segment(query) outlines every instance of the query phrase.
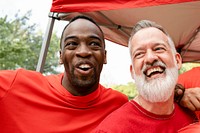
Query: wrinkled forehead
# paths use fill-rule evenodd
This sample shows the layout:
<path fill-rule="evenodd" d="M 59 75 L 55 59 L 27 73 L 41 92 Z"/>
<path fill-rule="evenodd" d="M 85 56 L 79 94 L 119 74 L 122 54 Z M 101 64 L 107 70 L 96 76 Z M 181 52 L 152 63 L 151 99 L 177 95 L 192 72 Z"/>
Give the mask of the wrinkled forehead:
<path fill-rule="evenodd" d="M 157 43 L 166 43 L 168 46 L 168 40 L 167 35 L 162 32 L 162 31 L 158 29 L 153 27 L 148 27 L 150 28 L 146 28 L 142 29 L 135 33 L 131 40 L 132 44 L 132 45 L 136 46 L 142 44 Z"/>
<path fill-rule="evenodd" d="M 136 50 L 141 49 L 142 49 L 153 46 L 153 45 L 150 44 L 164 44 L 168 47 L 169 46 L 170 48 L 168 41 L 168 36 L 165 34 L 160 30 L 156 28 L 152 27 L 147 27 L 149 28 L 144 28 L 138 31 L 130 38 L 128 48 L 129 46 L 129 50 L 131 57 L 132 55 Z"/>
<path fill-rule="evenodd" d="M 164 40 L 167 39 L 167 35 L 165 34 L 160 30 L 156 28 L 152 27 L 150 27 L 142 29 L 135 33 L 135 34 L 132 39 L 141 40 L 145 40 L 147 38 L 159 38 Z"/>

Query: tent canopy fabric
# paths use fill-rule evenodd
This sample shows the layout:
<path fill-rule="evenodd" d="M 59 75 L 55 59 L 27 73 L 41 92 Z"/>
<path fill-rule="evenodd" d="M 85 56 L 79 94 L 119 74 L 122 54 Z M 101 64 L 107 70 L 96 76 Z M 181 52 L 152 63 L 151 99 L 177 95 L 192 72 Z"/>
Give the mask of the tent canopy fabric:
<path fill-rule="evenodd" d="M 49 10 L 52 12 L 58 12 L 63 13 L 63 12 L 67 13 L 72 12 L 87 12 L 111 10 L 127 8 L 136 8 L 154 6 L 170 4 L 174 4 L 188 2 L 195 1 L 193 0 L 154 0 L 89 0 L 85 1 L 81 0 L 75 0 L 71 1 L 67 0 L 53 0 L 51 9 Z"/>
<path fill-rule="evenodd" d="M 108 40 L 127 47 L 129 37 L 133 26 L 137 21 L 145 19 L 153 21 L 163 26 L 170 35 L 174 41 L 178 52 L 182 54 L 183 62 L 200 62 L 200 0 L 162 0 L 158 1 L 146 0 L 89 0 L 85 1 L 81 0 L 53 0 L 49 15 L 51 19 L 65 20 L 68 21 L 73 17 L 77 15 L 83 14 L 91 17 L 100 25 L 103 30 L 105 34 L 105 38 Z"/>

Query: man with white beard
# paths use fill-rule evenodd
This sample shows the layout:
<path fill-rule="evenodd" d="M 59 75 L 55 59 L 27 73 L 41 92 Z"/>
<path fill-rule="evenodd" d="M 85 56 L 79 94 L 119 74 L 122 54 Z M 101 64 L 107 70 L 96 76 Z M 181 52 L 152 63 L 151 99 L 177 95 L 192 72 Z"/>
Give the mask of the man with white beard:
<path fill-rule="evenodd" d="M 149 133 L 174 133 L 183 127 L 192 123 L 197 120 L 194 114 L 185 108 L 179 107 L 174 101 L 174 89 L 177 81 L 178 75 L 178 71 L 181 67 L 181 62 L 182 60 L 180 54 L 176 52 L 175 46 L 171 38 L 163 28 L 159 25 L 153 22 L 146 20 L 142 20 L 136 24 L 133 28 L 131 36 L 129 40 L 129 46 L 132 63 L 130 67 L 130 71 L 133 79 L 134 79 L 139 93 L 137 97 L 125 104 L 117 110 L 110 114 L 93 132 L 96 133 L 142 133 L 140 132 Z"/>

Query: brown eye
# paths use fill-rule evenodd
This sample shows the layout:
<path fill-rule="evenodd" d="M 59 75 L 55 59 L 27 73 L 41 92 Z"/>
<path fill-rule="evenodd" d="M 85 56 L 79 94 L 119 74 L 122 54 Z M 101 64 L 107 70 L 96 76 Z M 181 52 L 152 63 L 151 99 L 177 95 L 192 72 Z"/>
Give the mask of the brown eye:
<path fill-rule="evenodd" d="M 91 49 L 96 50 L 98 50 L 102 48 L 102 47 L 101 43 L 97 42 L 93 42 L 95 41 L 92 42 L 89 44 L 91 48 Z"/>
<path fill-rule="evenodd" d="M 73 41 L 69 41 L 71 42 L 67 42 L 65 45 L 65 48 L 69 49 L 73 49 L 77 47 L 78 45 L 79 44 Z"/>
<path fill-rule="evenodd" d="M 100 46 L 100 43 L 96 42 L 91 42 L 90 45 L 93 46 Z"/>
<path fill-rule="evenodd" d="M 75 42 L 69 42 L 65 45 L 70 46 L 74 46 L 79 45 Z"/>

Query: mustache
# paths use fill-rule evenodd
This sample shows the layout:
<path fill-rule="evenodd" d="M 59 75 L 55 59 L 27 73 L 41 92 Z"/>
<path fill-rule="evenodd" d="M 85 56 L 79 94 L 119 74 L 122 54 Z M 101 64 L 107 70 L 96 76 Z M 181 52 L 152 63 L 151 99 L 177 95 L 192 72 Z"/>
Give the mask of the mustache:
<path fill-rule="evenodd" d="M 148 69 L 153 66 L 160 66 L 164 68 L 166 68 L 166 64 L 161 61 L 157 61 L 159 60 L 155 61 L 150 64 L 144 64 L 142 68 L 142 72 L 144 72 Z"/>

